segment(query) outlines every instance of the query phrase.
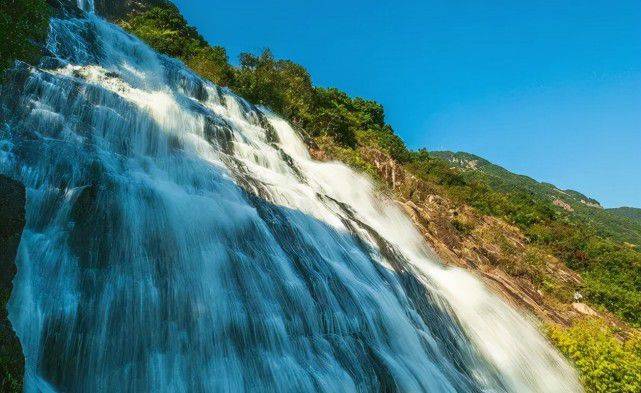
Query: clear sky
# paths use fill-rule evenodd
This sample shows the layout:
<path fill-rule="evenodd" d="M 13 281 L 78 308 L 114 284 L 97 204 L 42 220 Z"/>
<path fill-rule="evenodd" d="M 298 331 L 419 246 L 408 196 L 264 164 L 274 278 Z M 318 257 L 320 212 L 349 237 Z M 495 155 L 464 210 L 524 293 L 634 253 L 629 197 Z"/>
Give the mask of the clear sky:
<path fill-rule="evenodd" d="M 276 57 L 291 59 L 309 69 L 316 85 L 337 87 L 351 94 L 373 99 L 384 104 L 388 121 L 411 148 L 426 147 L 431 150 L 465 151 L 477 154 L 509 169 L 561 187 L 575 189 L 599 200 L 607 207 L 626 206 L 641 207 L 641 0 L 527 1 L 434 1 L 390 2 L 335 0 L 316 2 L 294 1 L 245 1 L 175 0 L 191 24 L 195 25 L 211 44 L 224 46 L 234 63 L 241 51 L 259 52 L 268 46 Z"/>

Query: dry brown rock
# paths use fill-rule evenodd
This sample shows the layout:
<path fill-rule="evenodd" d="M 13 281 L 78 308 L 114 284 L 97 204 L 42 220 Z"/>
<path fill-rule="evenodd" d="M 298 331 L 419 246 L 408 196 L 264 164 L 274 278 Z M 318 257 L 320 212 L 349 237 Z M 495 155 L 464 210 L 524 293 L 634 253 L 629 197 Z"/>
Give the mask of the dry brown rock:
<path fill-rule="evenodd" d="M 572 306 L 574 310 L 583 315 L 590 316 L 598 316 L 598 313 L 586 304 L 584 303 L 573 303 Z"/>

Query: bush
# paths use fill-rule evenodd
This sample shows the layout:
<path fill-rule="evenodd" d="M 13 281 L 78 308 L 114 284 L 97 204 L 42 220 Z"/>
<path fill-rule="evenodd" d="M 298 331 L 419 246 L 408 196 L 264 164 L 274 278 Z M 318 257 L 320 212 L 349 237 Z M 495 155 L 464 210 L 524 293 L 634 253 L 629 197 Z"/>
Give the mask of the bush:
<path fill-rule="evenodd" d="M 198 51 L 194 56 L 189 58 L 186 63 L 191 69 L 205 78 L 221 86 L 227 86 L 233 83 L 234 79 L 234 75 L 232 67 L 229 64 L 226 52 L 224 48 L 217 46 L 213 47 L 207 46 Z"/>
<path fill-rule="evenodd" d="M 125 21 L 121 23 L 123 27 L 133 34 L 137 36 L 157 51 L 176 58 L 186 61 L 198 54 L 200 50 L 208 46 L 203 37 L 198 33 L 196 29 L 188 25 L 186 21 L 180 12 L 173 4 L 167 3 L 150 9 L 145 12 L 138 14 L 133 14 Z"/>
<path fill-rule="evenodd" d="M 247 53 L 242 53 L 240 59 L 241 67 L 236 70 L 236 82 L 232 87 L 236 92 L 255 104 L 260 104 L 268 107 L 288 119 L 297 126 L 307 126 L 311 118 L 315 97 L 315 92 L 309 75 L 303 67 L 288 60 L 276 60 L 270 50 L 264 50 L 260 57 Z"/>
<path fill-rule="evenodd" d="M 462 235 L 465 236 L 469 236 L 472 232 L 474 228 L 474 225 L 465 221 L 458 219 L 453 219 L 451 223 L 452 223 L 453 227 Z"/>
<path fill-rule="evenodd" d="M 548 327 L 548 336 L 561 352 L 573 362 L 579 372 L 579 376 L 587 392 L 602 393 L 610 392 L 633 393 L 641 392 L 641 338 L 637 332 L 624 342 L 617 338 L 612 329 L 600 320 L 592 319 L 580 321 L 570 328 L 565 328 L 555 325 Z"/>
<path fill-rule="evenodd" d="M 44 41 L 48 32 L 49 20 L 51 16 L 51 9 L 44 0 L 0 0 L 0 50 L 0 72 L 11 66 L 15 60 L 21 60 L 33 64 L 39 59 L 40 55 L 39 45 Z"/>

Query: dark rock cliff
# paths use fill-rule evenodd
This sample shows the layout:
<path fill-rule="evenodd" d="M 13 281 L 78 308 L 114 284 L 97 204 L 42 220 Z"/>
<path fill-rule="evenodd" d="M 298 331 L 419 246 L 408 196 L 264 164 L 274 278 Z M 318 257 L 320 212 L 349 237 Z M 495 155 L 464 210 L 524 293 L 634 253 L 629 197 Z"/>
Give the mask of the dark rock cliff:
<path fill-rule="evenodd" d="M 26 200 L 25 189 L 20 183 L 0 175 L 0 317 L 0 392 L 17 392 L 22 391 L 22 382 L 24 371 L 24 358 L 20 344 L 8 319 L 7 305 L 12 289 L 12 282 L 16 272 L 15 259 L 25 221 L 25 208 Z"/>

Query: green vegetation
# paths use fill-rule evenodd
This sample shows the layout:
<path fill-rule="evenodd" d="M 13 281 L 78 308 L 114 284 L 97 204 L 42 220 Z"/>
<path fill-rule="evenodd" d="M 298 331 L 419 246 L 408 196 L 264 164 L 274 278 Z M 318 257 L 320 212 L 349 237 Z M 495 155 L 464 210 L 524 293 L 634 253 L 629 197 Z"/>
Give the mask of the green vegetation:
<path fill-rule="evenodd" d="M 11 293 L 10 288 L 0 288 L 0 305 L 3 309 L 0 312 L 0 391 L 10 393 L 17 393 L 23 391 L 23 375 L 24 369 L 22 355 L 22 349 L 8 321 L 6 308 Z"/>
<path fill-rule="evenodd" d="M 0 306 L 0 392 L 22 392 L 22 382 L 24 370 L 24 361 L 22 349 L 19 341 L 15 334 L 8 317 L 7 305 L 13 288 L 12 282 L 17 270 L 14 262 L 24 225 L 24 221 L 26 198 L 24 190 L 20 184 L 0 174 Z"/>
<path fill-rule="evenodd" d="M 466 221 L 457 218 L 453 220 L 452 219 L 452 224 L 457 231 L 464 236 L 467 236 L 471 234 L 474 228 L 474 225 Z"/>
<path fill-rule="evenodd" d="M 641 336 L 637 335 L 632 336 L 622 341 L 608 325 L 602 321 L 594 319 L 580 321 L 568 330 L 556 325 L 548 327 L 548 335 L 553 343 L 575 364 L 584 387 L 588 393 L 604 393 L 608 392 L 635 393 L 641 391 Z"/>
<path fill-rule="evenodd" d="M 121 23 L 123 27 L 146 42 L 157 51 L 179 59 L 204 77 L 222 86 L 227 86 L 233 79 L 233 70 L 229 63 L 225 49 L 219 46 L 210 46 L 194 27 L 189 26 L 180 12 L 172 3 L 150 8 L 145 12 L 133 14 L 126 20 Z"/>
<path fill-rule="evenodd" d="M 288 60 L 277 60 L 268 49 L 258 55 L 242 53 L 239 67 L 230 66 L 224 48 L 209 46 L 193 27 L 188 25 L 176 7 L 169 3 L 131 16 L 120 24 L 159 51 L 182 60 L 198 73 L 216 83 L 227 86 L 250 101 L 267 107 L 288 119 L 328 155 L 376 177 L 376 169 L 363 153 L 363 148 L 373 148 L 386 153 L 429 186 L 457 203 L 469 205 L 482 214 L 501 218 L 522 230 L 537 251 L 531 255 L 552 254 L 583 275 L 584 281 L 583 293 L 588 301 L 603 307 L 637 326 L 641 325 L 641 251 L 637 245 L 641 243 L 641 225 L 631 219 L 601 209 L 597 202 L 575 191 L 561 191 L 549 184 L 539 183 L 525 176 L 516 175 L 481 158 L 464 153 L 409 151 L 390 125 L 385 123 L 384 107 L 374 101 L 351 97 L 338 89 L 315 87 L 309 74 L 302 66 Z M 527 272 L 536 283 L 549 283 L 549 277 L 542 276 L 542 261 L 532 261 L 533 269 L 519 268 L 519 272 Z M 463 235 L 469 234 L 473 228 L 464 222 L 454 222 L 454 227 Z M 572 212 L 552 204 L 556 197 L 571 205 Z"/>
<path fill-rule="evenodd" d="M 631 219 L 635 220 L 641 223 L 641 209 L 637 208 L 627 207 L 620 207 L 622 208 L 617 208 L 607 209 L 610 213 Z"/>
<path fill-rule="evenodd" d="M 551 201 L 557 200 L 566 204 L 571 210 L 555 209 L 577 224 L 589 226 L 600 236 L 611 238 L 619 242 L 628 242 L 632 244 L 641 244 L 641 220 L 635 220 L 633 215 L 638 214 L 641 218 L 641 209 L 626 208 L 616 209 L 603 209 L 597 201 L 573 190 L 559 190 L 554 185 L 546 183 L 540 183 L 529 177 L 512 173 L 503 168 L 484 159 L 468 153 L 438 152 L 432 152 L 432 156 L 447 161 L 450 165 L 460 169 L 461 175 L 470 180 L 479 179 L 498 191 L 508 193 L 518 190 L 524 191 L 547 204 Z"/>
<path fill-rule="evenodd" d="M 33 64 L 37 62 L 41 54 L 41 46 L 45 39 L 48 31 L 49 20 L 52 10 L 44 0 L 0 0 L 0 74 L 10 67 L 18 60 Z M 23 390 L 22 381 L 24 369 L 21 347 L 8 321 L 6 307 L 10 294 L 10 277 L 4 276 L 9 274 L 8 267 L 0 268 L 0 390 L 4 392 L 19 392 Z M 8 253 L 7 248 L 17 247 L 18 239 L 9 237 L 3 232 L 0 236 L 0 265 L 9 266 L 15 255 L 12 251 Z M 21 210 L 10 205 L 16 200 L 0 201 L 0 219 L 4 220 L 3 224 L 11 221 L 4 215 L 8 212 L 14 213 Z M 3 191 L 10 191 L 4 180 L 0 175 L 0 184 L 4 187 Z"/>
<path fill-rule="evenodd" d="M 550 184 L 540 183 L 528 177 L 514 174 L 479 157 L 466 153 L 435 152 L 441 162 L 421 166 L 422 171 L 428 170 L 432 179 L 448 179 L 445 187 L 450 196 L 474 207 L 485 214 L 500 217 L 517 226 L 526 234 L 532 243 L 548 250 L 574 270 L 581 272 L 584 280 L 583 294 L 590 302 L 602 306 L 636 326 L 641 326 L 641 248 L 635 245 L 641 244 L 641 223 L 637 223 L 626 217 L 619 217 L 600 207 L 597 202 L 575 191 L 570 190 L 560 191 Z M 554 205 L 553 200 L 561 200 L 571 207 L 570 211 Z"/>
<path fill-rule="evenodd" d="M 0 0 L 0 43 L 0 73 L 11 66 L 15 60 L 21 60 L 33 64 L 40 58 L 40 44 L 45 40 L 48 29 L 48 22 L 51 15 L 51 9 L 44 0 Z"/>
<path fill-rule="evenodd" d="M 332 88 L 326 89 L 313 86 L 310 75 L 305 68 L 288 60 L 276 60 L 268 49 L 258 56 L 247 53 L 240 54 L 240 67 L 231 67 L 224 48 L 209 46 L 193 27 L 189 26 L 175 6 L 169 3 L 139 13 L 135 13 L 121 22 L 122 26 L 145 41 L 159 52 L 181 59 L 196 72 L 218 84 L 229 87 L 237 93 L 254 103 L 266 106 L 288 119 L 295 126 L 303 130 L 313 138 L 329 137 L 338 149 L 354 149 L 358 146 L 374 144 L 401 162 L 407 162 L 411 155 L 402 141 L 385 122 L 383 106 L 373 101 L 350 97 L 342 91 Z"/>

